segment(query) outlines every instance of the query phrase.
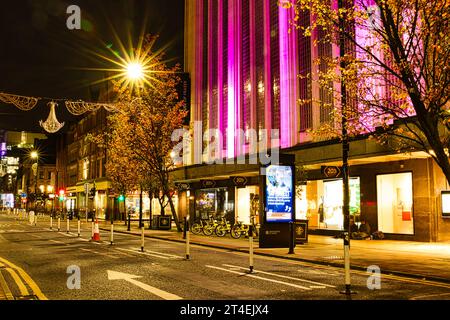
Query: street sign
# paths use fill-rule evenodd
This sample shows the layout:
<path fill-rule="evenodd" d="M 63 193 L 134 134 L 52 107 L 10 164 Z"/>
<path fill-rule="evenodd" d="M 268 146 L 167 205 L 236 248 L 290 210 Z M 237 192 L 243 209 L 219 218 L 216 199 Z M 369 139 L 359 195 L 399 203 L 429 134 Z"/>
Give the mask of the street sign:
<path fill-rule="evenodd" d="M 341 168 L 336 166 L 322 166 L 321 169 L 323 176 L 327 178 L 336 178 L 341 176 Z"/>

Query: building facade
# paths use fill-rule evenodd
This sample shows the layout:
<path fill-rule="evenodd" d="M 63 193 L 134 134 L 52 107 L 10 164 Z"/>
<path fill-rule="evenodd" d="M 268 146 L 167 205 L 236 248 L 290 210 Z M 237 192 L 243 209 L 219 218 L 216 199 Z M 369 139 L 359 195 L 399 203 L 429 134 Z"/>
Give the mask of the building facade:
<path fill-rule="evenodd" d="M 190 191 L 180 189 L 179 210 L 181 216 L 189 214 L 195 218 L 204 218 L 211 214 L 226 214 L 240 221 L 248 222 L 253 201 L 261 195 L 260 166 L 256 164 L 238 163 L 237 159 L 257 152 L 251 141 L 255 138 L 265 149 L 279 147 L 282 153 L 294 156 L 297 169 L 296 202 L 296 219 L 308 219 L 311 233 L 336 234 L 343 230 L 342 197 L 342 180 L 339 175 L 331 176 L 324 172 L 324 167 L 338 167 L 342 165 L 342 147 L 338 140 L 316 141 L 309 132 L 331 124 L 333 107 L 339 103 L 328 90 L 329 86 L 319 84 L 318 77 L 326 66 L 313 63 L 319 58 L 333 58 L 339 55 L 338 48 L 329 43 L 316 42 L 326 31 L 316 30 L 310 38 L 290 27 L 293 12 L 278 6 L 278 1 L 260 0 L 186 0 L 185 37 L 185 70 L 191 76 L 191 142 L 182 168 L 174 172 L 174 180 Z M 350 211 L 356 222 L 365 218 L 374 230 L 381 230 L 387 238 L 418 241 L 450 241 L 450 220 L 443 211 L 442 192 L 450 189 L 439 167 L 423 152 L 400 154 L 386 146 L 382 146 L 362 135 L 350 142 Z M 309 26 L 313 18 L 309 13 L 302 12 L 297 23 L 303 26 Z M 245 186 L 235 184 L 235 177 L 245 177 Z M 235 159 L 227 164 L 216 163 L 221 159 Z M 263 218 L 264 209 L 259 205 L 259 219 Z M 206 147 L 214 142 L 214 148 Z"/>

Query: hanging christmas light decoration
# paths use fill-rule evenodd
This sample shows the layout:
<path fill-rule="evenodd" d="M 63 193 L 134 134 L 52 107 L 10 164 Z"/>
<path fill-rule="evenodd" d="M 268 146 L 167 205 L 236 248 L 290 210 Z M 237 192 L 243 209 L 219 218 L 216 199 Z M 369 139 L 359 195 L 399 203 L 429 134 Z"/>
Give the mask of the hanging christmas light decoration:
<path fill-rule="evenodd" d="M 81 115 L 87 112 L 92 112 L 97 110 L 102 107 L 111 112 L 116 110 L 115 106 L 111 104 L 93 103 L 81 101 L 73 102 L 75 101 L 66 101 L 65 103 L 66 107 L 71 114 L 76 115 Z"/>
<path fill-rule="evenodd" d="M 59 122 L 56 117 L 55 108 L 57 105 L 54 101 L 47 103 L 50 107 L 50 112 L 48 117 L 46 121 L 44 123 L 41 119 L 39 122 L 40 126 L 50 133 L 55 133 L 59 131 L 64 125 L 64 122 L 60 123 Z"/>
<path fill-rule="evenodd" d="M 18 108 L 24 111 L 29 111 L 33 109 L 36 105 L 39 99 L 40 98 L 28 97 L 22 96 L 4 93 L 0 93 L 0 99 L 2 102 L 15 105 Z"/>

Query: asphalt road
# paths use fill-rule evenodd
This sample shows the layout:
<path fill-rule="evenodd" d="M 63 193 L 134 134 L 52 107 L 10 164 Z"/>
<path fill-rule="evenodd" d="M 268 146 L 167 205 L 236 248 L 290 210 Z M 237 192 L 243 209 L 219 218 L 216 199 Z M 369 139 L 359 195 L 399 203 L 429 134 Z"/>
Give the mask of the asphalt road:
<path fill-rule="evenodd" d="M 91 224 L 82 224 L 81 238 L 77 234 L 77 221 L 71 221 L 70 233 L 66 233 L 66 221 L 61 222 L 61 232 L 56 231 L 56 223 L 51 231 L 48 222 L 40 222 L 35 226 L 24 220 L 19 221 L 15 216 L 0 214 L 0 293 L 0 299 L 99 300 L 301 300 L 344 300 L 349 298 L 339 293 L 343 288 L 343 269 L 261 256 L 254 256 L 254 273 L 248 275 L 249 254 L 191 245 L 189 261 L 185 259 L 185 244 L 146 238 L 144 252 L 140 251 L 141 237 L 115 233 L 114 245 L 110 245 L 110 232 L 100 231 L 101 242 L 91 242 Z M 367 285 L 370 274 L 352 270 L 352 289 L 358 293 L 350 297 L 355 300 L 394 299 L 450 299 L 450 284 L 433 282 L 395 276 L 382 275 L 379 289 L 370 290 Z M 370 283 L 377 285 L 372 277 Z"/>

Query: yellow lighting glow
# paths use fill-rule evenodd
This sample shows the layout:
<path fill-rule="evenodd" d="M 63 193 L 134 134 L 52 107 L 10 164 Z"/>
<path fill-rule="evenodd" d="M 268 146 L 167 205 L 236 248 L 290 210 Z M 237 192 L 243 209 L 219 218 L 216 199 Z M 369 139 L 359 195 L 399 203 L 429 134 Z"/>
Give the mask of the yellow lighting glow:
<path fill-rule="evenodd" d="M 32 151 L 34 152 L 31 152 L 30 156 L 32 157 L 30 158 L 37 159 L 38 157 L 38 153 L 36 151 Z"/>
<path fill-rule="evenodd" d="M 143 67 L 140 63 L 132 62 L 127 65 L 127 75 L 129 79 L 134 80 L 142 80 L 144 77 L 144 72 Z"/>

